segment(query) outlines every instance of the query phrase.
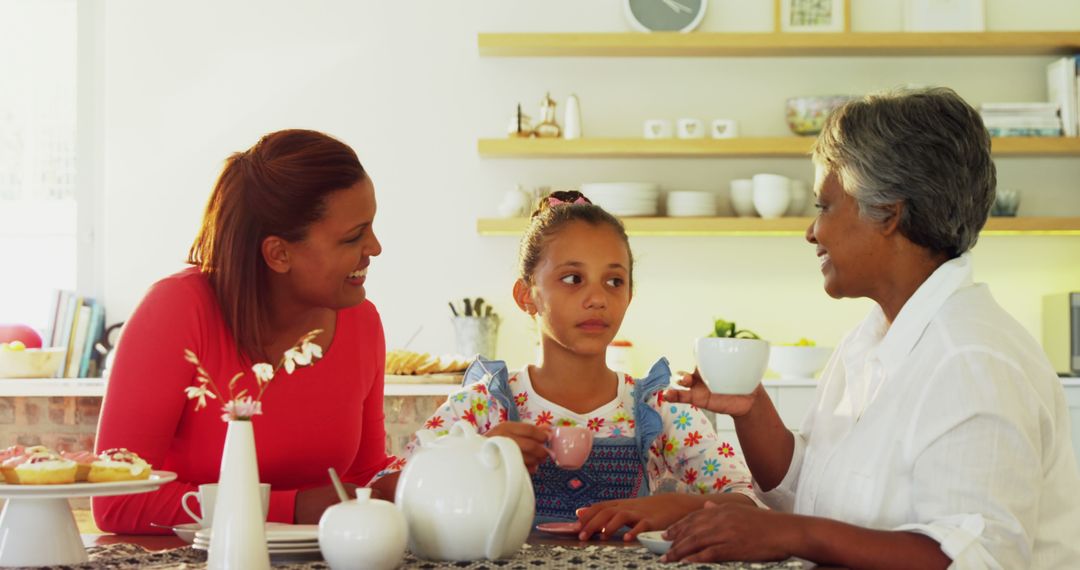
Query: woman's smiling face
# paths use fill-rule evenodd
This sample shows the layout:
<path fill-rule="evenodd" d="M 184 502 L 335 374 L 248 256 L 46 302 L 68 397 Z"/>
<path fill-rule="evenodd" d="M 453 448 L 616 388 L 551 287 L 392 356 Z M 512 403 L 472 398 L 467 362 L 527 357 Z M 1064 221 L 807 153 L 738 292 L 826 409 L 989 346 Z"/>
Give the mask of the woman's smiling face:
<path fill-rule="evenodd" d="M 858 202 L 844 189 L 837 173 L 825 166 L 818 164 L 814 189 L 818 214 L 806 232 L 806 240 L 817 246 L 816 251 L 819 258 L 821 271 L 825 279 L 824 289 L 833 298 L 872 296 L 881 273 L 879 268 L 885 256 L 881 255 L 887 246 L 878 223 L 860 216 Z"/>
<path fill-rule="evenodd" d="M 289 244 L 293 262 L 289 277 L 291 287 L 295 295 L 309 304 L 337 309 L 358 305 L 366 299 L 365 281 L 371 257 L 381 254 L 382 247 L 373 230 L 376 206 L 373 184 L 368 176 L 353 186 L 336 192 L 327 197 L 323 218 L 311 224 L 304 239 Z"/>

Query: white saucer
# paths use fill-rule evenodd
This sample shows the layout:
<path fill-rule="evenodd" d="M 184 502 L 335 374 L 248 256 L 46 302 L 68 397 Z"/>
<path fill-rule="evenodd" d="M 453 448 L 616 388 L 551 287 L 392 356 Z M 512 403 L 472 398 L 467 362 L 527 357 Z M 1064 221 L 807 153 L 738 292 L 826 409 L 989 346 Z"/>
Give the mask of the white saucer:
<path fill-rule="evenodd" d="M 665 554 L 670 548 L 672 542 L 662 538 L 663 530 L 651 531 L 643 532 L 637 535 L 637 539 L 648 549 L 652 552 L 659 555 Z"/>
<path fill-rule="evenodd" d="M 321 552 L 317 544 L 312 546 L 294 547 L 282 547 L 268 546 L 268 553 L 272 555 L 286 555 L 309 554 L 317 554 Z M 191 546 L 197 550 L 208 550 L 209 546 L 200 542 L 196 542 Z"/>
<path fill-rule="evenodd" d="M 282 523 L 268 522 L 265 527 L 268 549 L 271 554 L 303 554 L 320 552 L 318 544 L 318 525 L 295 525 Z M 192 544 L 196 549 L 205 550 L 209 548 L 211 529 L 199 529 L 194 535 Z"/>
<path fill-rule="evenodd" d="M 201 528 L 200 523 L 187 523 L 170 527 L 176 536 L 180 538 L 188 544 L 192 544 L 194 542 L 196 534 Z"/>

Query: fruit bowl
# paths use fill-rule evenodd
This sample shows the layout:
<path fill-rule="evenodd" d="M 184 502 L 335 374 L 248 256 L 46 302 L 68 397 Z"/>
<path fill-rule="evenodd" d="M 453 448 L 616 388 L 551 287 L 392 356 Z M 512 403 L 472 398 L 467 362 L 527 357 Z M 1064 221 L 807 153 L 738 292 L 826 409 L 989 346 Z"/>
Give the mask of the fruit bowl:
<path fill-rule="evenodd" d="M 30 348 L 15 350 L 0 347 L 0 378 L 49 378 L 55 376 L 66 353 L 66 347 L 50 347 L 48 348 Z"/>
<path fill-rule="evenodd" d="M 826 120 L 830 113 L 853 98 L 849 96 L 808 96 L 789 98 L 786 102 L 786 121 L 792 132 L 798 135 L 817 135 L 821 131 Z"/>
<path fill-rule="evenodd" d="M 808 346 L 793 346 L 773 345 L 769 354 L 768 368 L 779 374 L 782 379 L 811 378 L 826 364 L 833 349 L 828 347 Z"/>

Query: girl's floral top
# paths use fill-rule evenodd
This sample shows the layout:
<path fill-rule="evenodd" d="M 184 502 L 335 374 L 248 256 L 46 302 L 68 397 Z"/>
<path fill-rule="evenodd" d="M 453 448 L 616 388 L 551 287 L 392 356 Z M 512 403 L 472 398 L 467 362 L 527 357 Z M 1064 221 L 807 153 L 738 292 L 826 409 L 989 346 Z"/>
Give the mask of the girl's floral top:
<path fill-rule="evenodd" d="M 730 442 L 720 440 L 706 416 L 696 407 L 662 401 L 662 390 L 648 403 L 663 419 L 664 430 L 654 441 L 649 451 L 647 471 L 651 493 L 665 492 L 702 493 L 738 492 L 753 498 L 750 474 L 741 456 L 737 456 Z M 520 418 L 540 426 L 584 426 L 593 431 L 595 437 L 635 437 L 635 427 L 633 390 L 635 381 L 630 375 L 624 375 L 616 399 L 586 414 L 579 414 L 541 397 L 533 391 L 527 368 L 510 376 L 509 381 Z M 507 419 L 508 413 L 489 392 L 489 383 L 476 382 L 449 396 L 447 400 L 423 425 L 437 436 L 446 434 L 450 426 L 463 419 L 474 426 L 481 435 Z M 376 478 L 401 471 L 418 446 L 415 439 L 406 446 L 404 454 L 386 469 L 379 473 Z"/>

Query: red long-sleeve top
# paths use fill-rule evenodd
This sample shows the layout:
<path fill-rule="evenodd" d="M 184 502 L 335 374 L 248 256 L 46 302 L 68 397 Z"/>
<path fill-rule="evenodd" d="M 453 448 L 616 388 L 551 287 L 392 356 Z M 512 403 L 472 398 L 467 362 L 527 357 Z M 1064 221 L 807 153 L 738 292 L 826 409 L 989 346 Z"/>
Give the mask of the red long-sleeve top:
<path fill-rule="evenodd" d="M 107 386 L 97 436 L 97 450 L 124 446 L 146 459 L 154 468 L 177 472 L 178 480 L 150 493 L 92 499 L 95 522 L 105 532 L 156 534 L 170 531 L 150 526 L 151 522 L 168 525 L 193 522 L 180 506 L 181 496 L 201 484 L 217 482 L 227 424 L 221 418 L 222 401 L 210 399 L 206 408 L 195 411 L 196 401 L 187 399 L 184 388 L 197 385 L 195 367 L 184 360 L 184 348 L 191 348 L 222 391 L 237 372 L 245 372 L 235 389 L 258 393 L 250 361 L 240 353 L 227 328 L 208 280 L 195 268 L 189 268 L 155 283 L 125 325 Z M 385 344 L 380 318 L 371 301 L 339 312 L 331 346 L 323 346 L 324 357 L 310 366 L 298 367 L 291 376 L 281 369 L 261 398 L 263 414 L 252 419 L 261 481 L 272 485 L 268 520 L 293 523 L 296 491 L 329 484 L 328 467 L 334 467 L 346 482 L 363 485 L 394 460 L 386 455 L 383 403 Z"/>

